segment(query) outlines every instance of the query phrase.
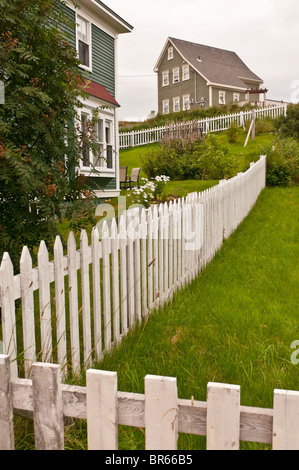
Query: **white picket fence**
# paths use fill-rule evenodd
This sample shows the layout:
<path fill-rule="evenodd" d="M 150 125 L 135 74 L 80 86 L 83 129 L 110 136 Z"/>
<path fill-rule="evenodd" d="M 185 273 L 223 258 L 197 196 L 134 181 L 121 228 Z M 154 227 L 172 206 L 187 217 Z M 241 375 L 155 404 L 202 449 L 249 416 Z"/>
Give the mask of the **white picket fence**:
<path fill-rule="evenodd" d="M 24 373 L 26 378 L 30 377 L 32 364 L 36 362 L 53 362 L 63 365 L 64 372 L 85 369 L 117 345 L 133 326 L 147 317 L 151 310 L 159 308 L 172 298 L 175 291 L 190 283 L 214 256 L 221 246 L 224 239 L 229 237 L 252 208 L 265 185 L 266 157 L 262 156 L 256 163 L 252 163 L 247 171 L 200 193 L 191 193 L 185 198 L 152 207 L 146 210 L 132 209 L 121 215 L 118 222 L 114 218 L 109 229 L 107 222 L 103 222 L 101 238 L 96 227 L 92 231 L 90 246 L 85 230 L 81 231 L 80 250 L 76 249 L 74 233 L 69 234 L 66 254 L 64 254 L 61 239 L 57 236 L 54 247 L 54 260 L 49 262 L 49 253 L 43 240 L 40 245 L 38 253 L 38 266 L 33 268 L 31 256 L 27 247 L 23 248 L 20 263 L 20 273 L 15 276 L 9 253 L 4 254 L 0 269 L 0 302 L 2 317 L 2 332 L 3 352 L 11 357 L 12 377 L 18 377 Z M 20 363 L 24 369 L 20 372 Z"/>
<path fill-rule="evenodd" d="M 32 365 L 32 380 L 24 379 L 11 379 L 10 356 L 0 355 L 0 450 L 15 450 L 14 422 L 14 413 L 25 413 L 34 419 L 35 446 L 36 450 L 64 450 L 64 417 L 87 419 L 88 450 L 118 450 L 118 425 L 131 426 L 145 429 L 145 449 L 155 451 L 159 450 L 176 451 L 179 433 L 206 436 L 206 450 L 238 450 L 241 441 L 271 444 L 273 450 L 299 450 L 299 438 L 298 434 L 299 420 L 299 391 L 274 390 L 273 409 L 241 406 L 240 399 L 240 386 L 210 382 L 207 386 L 207 398 L 205 402 L 192 399 L 178 399 L 176 378 L 148 375 L 144 379 L 144 394 L 118 392 L 117 373 L 90 369 L 86 373 L 86 387 L 72 386 L 63 384 L 62 379 L 61 366 L 52 364 L 36 363 Z M 169 454 L 165 464 L 176 463 Z M 192 464 L 191 460 L 179 463 Z"/>
<path fill-rule="evenodd" d="M 246 121 L 251 121 L 253 116 L 252 110 L 237 113 L 198 120 L 187 121 L 183 121 L 176 123 L 170 123 L 169 125 L 142 130 L 119 133 L 119 145 L 120 149 L 123 149 L 152 143 L 162 141 L 165 135 L 175 135 L 179 132 L 192 132 L 193 129 L 201 129 L 202 133 L 206 134 L 209 132 L 217 132 L 227 130 L 234 123 L 239 127 L 243 127 Z M 255 109 L 256 115 L 256 119 L 264 119 L 266 118 L 275 119 L 286 113 L 286 104 L 281 104 L 281 105 Z"/>

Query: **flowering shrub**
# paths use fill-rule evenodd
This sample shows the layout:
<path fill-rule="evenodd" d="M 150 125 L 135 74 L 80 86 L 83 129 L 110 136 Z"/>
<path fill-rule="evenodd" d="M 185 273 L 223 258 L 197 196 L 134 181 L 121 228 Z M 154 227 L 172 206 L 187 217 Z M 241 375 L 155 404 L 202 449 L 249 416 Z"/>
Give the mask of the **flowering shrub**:
<path fill-rule="evenodd" d="M 154 177 L 150 180 L 146 178 L 142 178 L 143 184 L 139 188 L 135 187 L 131 189 L 128 189 L 128 195 L 130 199 L 131 204 L 140 204 L 145 207 L 149 207 L 150 203 L 154 200 L 160 199 L 165 185 L 170 179 L 168 176 L 162 175 Z"/>

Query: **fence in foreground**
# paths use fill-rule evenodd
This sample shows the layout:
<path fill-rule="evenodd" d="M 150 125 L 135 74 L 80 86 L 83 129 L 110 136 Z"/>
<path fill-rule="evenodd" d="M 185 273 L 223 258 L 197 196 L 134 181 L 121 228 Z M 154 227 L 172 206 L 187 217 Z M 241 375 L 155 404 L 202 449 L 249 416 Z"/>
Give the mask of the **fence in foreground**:
<path fill-rule="evenodd" d="M 62 364 L 65 374 L 87 368 L 120 342 L 136 324 L 142 322 L 152 310 L 161 307 L 170 300 L 175 292 L 192 281 L 214 256 L 223 243 L 238 226 L 252 208 L 265 185 L 266 157 L 262 156 L 256 163 L 252 163 L 247 171 L 200 193 L 191 193 L 185 198 L 144 210 L 134 209 L 120 216 L 119 222 L 112 220 L 111 229 L 104 220 L 100 239 L 97 227 L 92 231 L 90 246 L 85 230 L 81 232 L 80 247 L 77 251 L 74 234 L 70 232 L 65 255 L 60 237 L 55 240 L 53 261 L 49 261 L 49 253 L 43 240 L 38 251 L 38 266 L 33 269 L 31 256 L 27 247 L 23 248 L 20 264 L 20 274 L 15 275 L 8 252 L 4 254 L 0 269 L 0 301 L 2 316 L 1 338 L 4 346 L 3 353 L 11 357 L 12 376 L 30 377 L 32 364 L 37 361 Z"/>
<path fill-rule="evenodd" d="M 179 135 L 183 134 L 186 136 L 194 132 L 198 133 L 199 128 L 202 134 L 206 134 L 209 132 L 217 132 L 229 129 L 233 123 L 239 127 L 245 126 L 246 121 L 251 121 L 253 117 L 253 111 L 251 110 L 237 113 L 198 120 L 187 121 L 183 121 L 149 129 L 119 133 L 119 148 L 122 149 L 158 142 L 163 140 L 164 136 L 169 136 L 173 138 L 178 138 Z M 256 119 L 275 119 L 286 113 L 286 104 L 281 104 L 281 105 L 255 109 Z"/>
<path fill-rule="evenodd" d="M 24 379 L 10 380 L 10 357 L 0 355 L 0 450 L 13 450 L 15 446 L 13 412 L 31 412 L 34 421 L 35 445 L 36 450 L 64 450 L 64 418 L 69 417 L 87 420 L 88 450 L 118 450 L 118 425 L 131 426 L 145 429 L 145 450 L 177 450 L 178 433 L 206 436 L 206 446 L 208 450 L 238 450 L 240 441 L 245 441 L 271 444 L 273 450 L 299 450 L 298 428 L 299 424 L 299 392 L 282 390 L 274 390 L 274 398 L 273 409 L 249 407 L 240 405 L 240 387 L 235 385 L 212 383 L 207 384 L 207 398 L 206 402 L 178 398 L 176 378 L 147 375 L 145 379 L 144 395 L 117 391 L 117 373 L 89 369 L 86 374 L 86 387 L 72 386 L 62 384 L 61 365 L 38 363 L 32 365 L 32 380 Z"/>

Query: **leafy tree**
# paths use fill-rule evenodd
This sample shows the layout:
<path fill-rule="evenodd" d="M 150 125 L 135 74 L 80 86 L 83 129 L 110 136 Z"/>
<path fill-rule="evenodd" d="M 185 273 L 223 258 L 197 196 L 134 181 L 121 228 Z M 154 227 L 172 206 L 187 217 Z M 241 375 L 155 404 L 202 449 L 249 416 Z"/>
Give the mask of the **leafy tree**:
<path fill-rule="evenodd" d="M 61 25 L 68 21 L 63 15 L 63 0 L 0 0 L 0 80 L 4 83 L 5 93 L 5 103 L 0 106 L 0 262 L 4 251 L 8 251 L 16 264 L 23 245 L 33 248 L 43 239 L 51 243 L 57 232 L 56 225 L 57 219 L 62 217 L 65 204 L 82 201 L 82 194 L 90 196 L 83 179 L 75 173 L 82 150 L 82 143 L 90 136 L 75 132 L 75 109 L 80 107 L 79 96 L 86 96 L 82 90 L 82 78 L 76 52 L 70 45 Z M 92 198 L 88 197 L 80 205 L 88 204 Z"/>

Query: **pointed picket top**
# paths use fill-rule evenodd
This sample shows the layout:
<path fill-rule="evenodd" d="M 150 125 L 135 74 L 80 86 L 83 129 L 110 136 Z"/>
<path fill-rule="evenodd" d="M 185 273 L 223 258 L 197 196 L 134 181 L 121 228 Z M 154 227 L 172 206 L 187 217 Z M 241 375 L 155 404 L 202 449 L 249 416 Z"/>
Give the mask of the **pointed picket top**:
<path fill-rule="evenodd" d="M 146 219 L 146 215 L 145 208 L 143 208 L 141 212 L 140 221 L 140 237 L 142 240 L 146 240 L 147 236 L 147 225 L 148 223 Z"/>
<path fill-rule="evenodd" d="M 75 237 L 73 231 L 70 231 L 69 233 L 67 245 L 68 250 L 69 252 L 74 246 L 76 251 L 76 242 Z"/>
<path fill-rule="evenodd" d="M 120 217 L 119 222 L 119 239 L 123 240 L 124 239 L 126 238 L 126 218 L 124 214 L 123 213 Z"/>
<path fill-rule="evenodd" d="M 32 268 L 32 259 L 30 253 L 30 252 L 27 246 L 23 246 L 23 247 L 20 260 L 20 268 L 21 270 L 27 268 L 31 266 L 31 270 Z"/>
<path fill-rule="evenodd" d="M 61 239 L 59 235 L 57 235 L 55 239 L 54 248 L 54 252 L 63 249 L 63 247 Z"/>
<path fill-rule="evenodd" d="M 102 239 L 108 239 L 109 237 L 109 230 L 108 225 L 106 220 L 103 221 L 102 230 Z"/>
<path fill-rule="evenodd" d="M 44 240 L 43 239 L 40 243 L 38 253 L 38 265 L 41 266 L 46 266 L 46 265 L 49 261 L 49 255 L 48 250 L 46 244 Z"/>
<path fill-rule="evenodd" d="M 11 260 L 10 256 L 8 252 L 4 252 L 1 263 L 0 270 L 2 272 L 8 272 L 13 274 L 14 272 L 13 264 Z"/>
<path fill-rule="evenodd" d="M 80 243 L 86 244 L 86 242 L 88 246 L 88 238 L 87 233 L 85 229 L 83 229 L 81 230 L 80 239 Z"/>
<path fill-rule="evenodd" d="M 111 224 L 111 239 L 113 240 L 117 240 L 118 238 L 118 230 L 117 223 L 115 218 L 113 218 Z"/>
<path fill-rule="evenodd" d="M 99 231 L 97 225 L 92 228 L 91 237 L 93 241 L 99 241 Z"/>

